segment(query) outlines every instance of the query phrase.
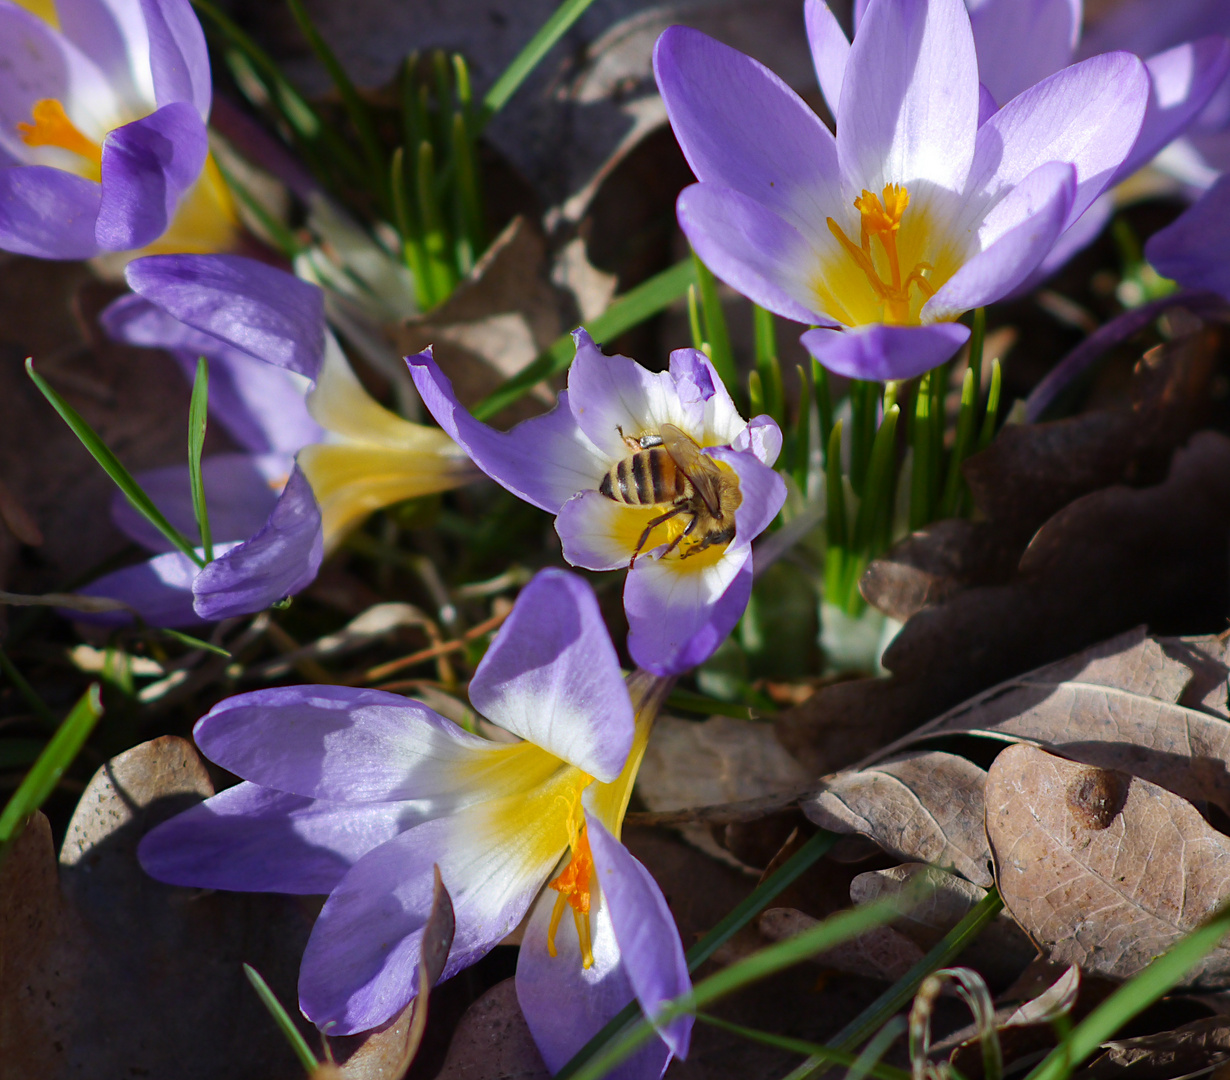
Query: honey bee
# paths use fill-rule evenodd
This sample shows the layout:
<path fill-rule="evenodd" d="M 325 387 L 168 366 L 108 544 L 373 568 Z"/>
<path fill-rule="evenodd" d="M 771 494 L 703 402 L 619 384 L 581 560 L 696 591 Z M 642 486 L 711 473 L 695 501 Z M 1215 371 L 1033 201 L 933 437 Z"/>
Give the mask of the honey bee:
<path fill-rule="evenodd" d="M 663 424 L 660 434 L 648 434 L 635 438 L 624 435 L 622 428 L 617 429 L 632 453 L 619 461 L 603 476 L 598 491 L 613 502 L 636 507 L 669 507 L 663 513 L 650 520 L 640 537 L 628 565 L 631 570 L 655 528 L 679 515 L 691 515 L 688 524 L 669 544 L 662 555 L 670 554 L 687 537 L 691 542 L 680 558 L 686 558 L 714 545 L 730 541 L 735 535 L 735 512 L 742 500 L 737 478 L 703 453 L 695 441 L 675 425 Z"/>

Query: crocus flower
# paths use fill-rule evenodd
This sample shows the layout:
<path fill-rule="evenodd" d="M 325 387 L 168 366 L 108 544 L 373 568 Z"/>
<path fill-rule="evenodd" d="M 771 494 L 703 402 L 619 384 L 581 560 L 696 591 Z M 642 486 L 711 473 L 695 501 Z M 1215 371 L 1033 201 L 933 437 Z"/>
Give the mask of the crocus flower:
<path fill-rule="evenodd" d="M 660 1004 L 691 987 L 679 937 L 665 900 L 647 871 L 619 842 L 621 825 L 663 685 L 650 679 L 637 690 L 645 699 L 636 714 L 592 592 L 579 577 L 547 569 L 527 585 L 472 678 L 469 697 L 476 708 L 519 740 L 497 743 L 470 734 L 419 703 L 390 693 L 345 687 L 301 686 L 258 691 L 224 700 L 196 724 L 194 736 L 204 754 L 245 780 L 149 832 L 137 852 L 146 872 L 167 883 L 219 889 L 329 894 L 303 956 L 298 992 L 304 1015 L 333 1035 L 365 1030 L 385 1022 L 414 997 L 423 928 L 431 909 L 434 864 L 455 906 L 456 933 L 443 978 L 481 959 L 532 911 L 518 960 L 517 991 L 526 1019 L 548 1066 L 555 1071 L 635 996 L 651 1018 Z M 662 1040 L 642 1053 L 627 1076 L 657 1078 L 673 1054 L 686 1054 L 691 1022 L 685 1018 L 659 1030 Z"/>
<path fill-rule="evenodd" d="M 0 0 L 0 248 L 43 258 L 78 259 L 135 249 L 197 251 L 230 247 L 238 222 L 217 168 L 209 161 L 206 125 L 211 105 L 210 69 L 203 33 L 187 0 L 75 0 L 63 3 Z"/>
<path fill-rule="evenodd" d="M 480 475 L 462 451 L 440 430 L 410 423 L 378 405 L 363 389 L 326 326 L 321 290 L 275 268 L 238 256 L 150 256 L 130 263 L 125 274 L 135 293 L 117 300 L 102 315 L 103 326 L 117 341 L 169 350 L 190 378 L 201 354 L 210 359 L 210 414 L 247 453 L 214 454 L 203 461 L 203 478 L 213 537 L 223 545 L 223 565 L 247 557 L 228 548 L 262 530 L 285 499 L 298 507 L 288 519 L 282 506 L 283 525 L 294 523 L 293 540 L 279 532 L 277 587 L 296 586 L 281 592 L 244 589 L 241 612 L 232 580 L 221 594 L 213 580 L 218 570 L 200 578 L 196 567 L 117 494 L 112 517 L 125 533 L 159 555 L 148 563 L 103 577 L 82 591 L 125 601 L 152 625 L 181 625 L 256 611 L 312 582 L 321 560 L 372 510 L 409 498 L 461 486 Z M 171 523 L 188 537 L 197 535 L 187 466 L 142 472 L 137 479 Z M 111 623 L 126 621 L 121 612 L 89 617 Z"/>
<path fill-rule="evenodd" d="M 677 674 L 706 660 L 735 625 L 749 600 L 752 574 L 751 541 L 768 526 L 785 501 L 785 485 L 771 467 L 781 448 L 781 432 L 767 415 L 744 422 L 708 358 L 692 348 L 673 351 L 668 372 L 653 374 L 625 356 L 604 356 L 584 330 L 576 330 L 576 355 L 568 373 L 568 387 L 552 411 L 501 433 L 477 421 L 460 404 L 429 351 L 407 359 L 421 397 L 438 422 L 486 474 L 520 498 L 554 515 L 567 562 L 596 571 L 629 567 L 623 599 L 630 629 L 627 648 L 638 665 L 658 675 Z M 706 493 L 702 486 L 711 481 L 722 491 Z M 670 450 L 664 435 L 683 445 Z M 654 462 L 645 452 L 656 448 Z"/>
<path fill-rule="evenodd" d="M 1170 225 L 1151 236 L 1145 247 L 1146 258 L 1163 275 L 1190 289 L 1215 292 L 1230 302 L 1230 175 L 1223 175 L 1201 198 Z"/>
<path fill-rule="evenodd" d="M 680 224 L 700 257 L 725 281 L 770 311 L 818 327 L 803 334 L 803 343 L 823 364 L 845 375 L 875 379 L 909 378 L 949 358 L 969 335 L 954 319 L 1011 292 L 1034 271 L 1058 239 L 1110 182 L 1137 140 L 1150 92 L 1144 65 L 1131 54 L 1106 54 L 1065 69 L 1025 91 L 988 117 L 981 115 L 978 64 L 968 13 L 960 0 L 870 0 L 853 42 L 844 51 L 831 12 L 813 3 L 809 39 L 826 95 L 836 94 L 836 137 L 786 84 L 757 62 L 689 28 L 670 27 L 655 48 L 655 71 L 673 129 L 699 183 L 684 190 L 677 205 Z"/>

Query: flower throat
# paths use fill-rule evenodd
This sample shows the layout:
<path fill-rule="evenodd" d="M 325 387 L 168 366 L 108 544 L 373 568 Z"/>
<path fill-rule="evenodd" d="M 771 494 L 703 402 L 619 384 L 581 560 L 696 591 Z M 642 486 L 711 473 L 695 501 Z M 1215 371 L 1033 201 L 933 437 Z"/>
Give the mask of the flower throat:
<path fill-rule="evenodd" d="M 589 914 L 591 905 L 591 885 L 594 868 L 583 811 L 580 805 L 580 794 L 593 778 L 587 777 L 577 789 L 567 825 L 571 852 L 570 861 L 561 873 L 548 884 L 550 888 L 559 892 L 550 918 L 547 937 L 548 954 L 552 957 L 558 956 L 555 941 L 565 906 L 571 907 L 579 942 L 583 968 L 589 969 L 594 962 Z"/>
<path fill-rule="evenodd" d="M 883 189 L 882 198 L 865 189 L 853 202 L 861 217 L 860 242 L 857 246 L 845 233 L 832 217 L 826 218 L 829 229 L 864 275 L 883 306 L 886 323 L 902 325 L 911 323 L 910 306 L 910 287 L 915 284 L 927 299 L 936 293 L 925 275 L 933 271 L 931 263 L 918 262 L 903 279 L 897 247 L 897 237 L 909 200 L 908 190 L 902 185 L 888 184 Z M 887 264 L 888 280 L 884 279 L 876 266 L 872 245 L 872 238 L 877 240 Z"/>

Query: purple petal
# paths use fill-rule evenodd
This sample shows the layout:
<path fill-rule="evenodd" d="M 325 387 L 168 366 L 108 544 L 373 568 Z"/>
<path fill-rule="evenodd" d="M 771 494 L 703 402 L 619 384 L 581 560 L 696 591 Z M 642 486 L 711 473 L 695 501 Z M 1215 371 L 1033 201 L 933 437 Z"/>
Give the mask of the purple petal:
<path fill-rule="evenodd" d="M 403 1008 L 416 993 L 422 932 L 431 909 L 433 890 L 433 865 L 438 865 L 455 910 L 456 932 L 442 980 L 479 959 L 516 927 L 562 852 L 552 851 L 549 861 L 530 858 L 528 851 L 510 852 L 503 841 L 491 844 L 488 808 L 478 807 L 416 826 L 360 858 L 332 892 L 315 925 L 304 954 L 299 981 L 300 1005 L 309 1020 L 339 1036 L 373 1028 Z"/>
<path fill-rule="evenodd" d="M 635 548 L 637 532 L 647 527 L 649 519 L 661 512 L 653 508 L 646 509 L 630 507 L 608 498 L 594 489 L 578 494 L 564 504 L 556 518 L 555 527 L 561 541 L 564 559 L 571 565 L 597 571 L 615 570 L 628 566 Z"/>
<path fill-rule="evenodd" d="M 786 498 L 786 486 L 780 475 L 754 454 L 735 448 L 728 449 L 717 447 L 707 451 L 712 457 L 729 465 L 738 477 L 742 500 L 735 513 L 737 535 L 732 542 L 732 547 L 748 546 L 770 524 L 780 511 Z M 762 427 L 767 439 L 772 441 L 772 434 L 766 427 Z M 773 421 L 765 418 L 775 428 Z"/>
<path fill-rule="evenodd" d="M 447 809 L 466 791 L 466 766 L 475 766 L 475 756 L 491 750 L 495 744 L 471 735 L 418 702 L 388 692 L 312 684 L 256 691 L 224 699 L 196 724 L 193 738 L 206 756 L 229 771 L 261 785 L 300 796 L 342 803 L 418 800 L 423 803 L 442 800 Z"/>
<path fill-rule="evenodd" d="M 1067 163 L 1051 162 L 1036 170 L 994 207 L 984 220 L 979 237 L 984 249 L 963 265 L 924 306 L 922 316 L 929 319 L 954 318 L 965 311 L 988 304 L 1006 295 L 1026 280 L 1052 248 L 1064 226 L 1075 191 L 1075 169 Z"/>
<path fill-rule="evenodd" d="M 195 611 L 204 619 L 213 620 L 258 612 L 306 587 L 315 577 L 323 557 L 323 543 L 320 512 L 310 488 L 300 469 L 296 466 L 265 525 L 249 540 L 217 558 L 200 572 L 193 585 Z"/>
<path fill-rule="evenodd" d="M 820 363 L 833 372 L 853 378 L 882 381 L 912 378 L 939 365 L 952 356 L 969 337 L 969 329 L 957 323 L 937 323 L 925 326 L 894 326 L 872 324 L 838 332 L 822 329 L 806 331 L 800 338 L 801 343 Z"/>
<path fill-rule="evenodd" d="M 686 188 L 677 199 L 677 214 L 680 226 L 700 259 L 720 279 L 761 306 L 785 318 L 808 324 L 835 324 L 831 317 L 818 310 L 819 299 L 810 285 L 817 261 L 814 247 L 792 225 L 758 201 L 731 188 L 703 182 Z"/>
<path fill-rule="evenodd" d="M 324 302 L 322 290 L 283 271 L 248 258 L 230 255 L 163 255 L 137 259 L 126 267 L 127 284 L 136 292 L 187 325 L 211 335 L 257 359 L 315 379 L 325 348 Z"/>
<path fill-rule="evenodd" d="M 750 420 L 742 433 L 732 441 L 731 448 L 737 451 L 751 451 L 765 466 L 773 466 L 781 452 L 783 441 L 781 430 L 773 419 L 763 414 Z"/>
<path fill-rule="evenodd" d="M 430 350 L 406 359 L 412 376 L 426 407 L 447 434 L 457 442 L 483 472 L 518 497 L 550 513 L 557 513 L 565 501 L 580 490 L 597 488 L 610 463 L 583 435 L 569 406 L 567 392 L 561 394 L 554 410 L 521 423 L 508 432 L 500 432 L 474 419 L 458 401 L 447 378 L 431 358 Z"/>
<path fill-rule="evenodd" d="M 103 596 L 123 602 L 133 608 L 148 625 L 178 627 L 200 625 L 204 619 L 194 611 L 192 585 L 199 571 L 197 564 L 179 551 L 158 555 L 143 563 L 105 575 L 77 591 L 85 596 Z M 134 619 L 124 612 L 107 613 L 74 613 L 68 617 L 81 621 L 114 626 L 129 625 Z"/>
<path fill-rule="evenodd" d="M 683 673 L 706 660 L 726 638 L 744 611 L 750 596 L 752 573 L 750 545 L 731 546 L 715 564 L 690 569 L 685 560 L 641 558 L 627 576 L 623 600 L 629 624 L 628 649 L 633 661 L 652 674 L 665 676 Z"/>
<path fill-rule="evenodd" d="M 305 401 L 306 385 L 301 375 L 256 359 L 217 338 L 186 325 L 140 295 L 128 294 L 116 300 L 101 313 L 100 321 L 111 338 L 139 346 L 171 350 L 190 381 L 194 378 L 197 358 L 204 354 L 210 361 L 210 413 L 242 447 L 254 453 L 281 451 L 292 453 L 323 438 L 323 429 L 309 415 Z"/>
<path fill-rule="evenodd" d="M 1031 86 L 1070 64 L 1080 33 L 1082 6 L 1080 0 L 983 0 L 969 3 L 971 24 L 977 52 L 980 78 L 997 102 L 1005 103 Z"/>
<path fill-rule="evenodd" d="M 690 992 L 692 987 L 678 930 L 661 890 L 643 865 L 617 840 L 608 832 L 596 814 L 588 813 L 586 817 L 588 836 L 593 856 L 594 872 L 608 908 L 623 967 L 646 1016 L 652 1020 L 663 1004 Z M 693 1018 L 685 1015 L 658 1031 L 673 1055 L 682 1059 L 687 1055 Z"/>
<path fill-rule="evenodd" d="M 841 91 L 850 44 L 842 28 L 824 0 L 805 0 L 804 11 L 809 48 L 820 88 L 830 112 L 835 117 L 838 113 Z"/>
<path fill-rule="evenodd" d="M 147 109 L 153 105 L 153 85 L 149 65 L 149 37 L 144 14 L 136 4 L 103 0 L 55 0 L 55 9 L 62 36 L 92 60 L 102 76 L 122 101 L 146 103 Z"/>
<path fill-rule="evenodd" d="M 175 214 L 182 195 L 194 184 L 202 169 L 209 149 L 205 124 L 190 102 L 176 102 L 163 106 L 148 116 L 110 131 L 102 147 L 102 197 L 94 233 L 100 246 L 112 251 L 126 251 L 146 246 L 163 235 Z"/>
<path fill-rule="evenodd" d="M 203 121 L 208 120 L 211 101 L 211 84 L 209 60 L 203 32 L 188 0 L 140 0 L 149 36 L 150 62 L 157 104 L 161 106 L 174 102 L 187 102 L 192 104 Z"/>
<path fill-rule="evenodd" d="M 980 128 L 998 109 L 998 105 L 993 95 L 984 85 L 980 84 L 979 89 L 979 103 L 978 124 Z"/>
<path fill-rule="evenodd" d="M 1136 139 L 1149 95 L 1149 81 L 1143 65 L 1137 58 L 1125 53 L 1105 54 L 1064 69 L 1010 101 L 978 129 L 976 153 L 967 188 L 971 194 L 982 190 L 993 199 L 1020 182 L 1042 164 L 1053 161 L 1070 162 L 1077 167 L 1077 193 L 1069 214 L 1069 224 L 1075 221 L 1112 179 Z"/>
<path fill-rule="evenodd" d="M 847 63 L 837 123 L 838 158 L 848 188 L 878 191 L 889 182 L 912 184 L 923 180 L 952 193 L 963 190 L 973 157 L 979 110 L 977 59 L 968 15 L 961 0 L 879 0 L 870 4 L 855 36 Z"/>
<path fill-rule="evenodd" d="M 238 542 L 248 539 L 263 525 L 276 504 L 279 491 L 293 467 L 293 459 L 286 455 L 255 455 L 228 453 L 204 458 L 202 472 L 212 538 L 217 542 Z M 136 474 L 137 481 L 175 528 L 194 542 L 199 542 L 187 466 L 170 466 Z M 128 536 L 152 551 L 174 551 L 174 546 L 117 492 L 111 504 L 112 521 Z"/>
<path fill-rule="evenodd" d="M 520 594 L 513 609 L 476 670 L 469 688 L 470 701 L 485 717 L 606 783 L 616 780 L 628 756 L 634 733 L 634 714 L 618 661 L 591 587 L 575 574 L 549 568 L 538 573 Z"/>
<path fill-rule="evenodd" d="M 1005 298 L 1011 298 L 1029 293 L 1098 237 L 1112 216 L 1115 208 L 1113 192 L 1105 192 L 1096 199 L 1079 219 L 1061 233 L 1054 245 L 1036 269 L 1023 282 L 1008 293 Z"/>
<path fill-rule="evenodd" d="M 95 223 L 99 210 L 102 189 L 97 183 L 50 166 L 15 166 L 0 169 L 0 249 L 46 259 L 84 259 L 97 255 L 100 249 L 95 237 Z"/>
<path fill-rule="evenodd" d="M 676 138 L 698 180 L 739 191 L 781 217 L 805 237 L 827 236 L 826 218 L 842 201 L 835 139 L 816 115 L 782 80 L 757 61 L 690 28 L 675 26 L 661 34 L 654 49 L 655 73 Z"/>
<path fill-rule="evenodd" d="M 313 895 L 329 893 L 358 859 L 416 822 L 414 806 L 396 802 L 344 805 L 305 798 L 245 782 L 228 789 L 149 831 L 139 844 L 138 859 L 149 875 L 168 884 L 200 888 Z"/>
<path fill-rule="evenodd" d="M 747 427 L 731 396 L 709 358 L 699 350 L 688 347 L 672 350 L 669 357 L 669 372 L 681 401 L 687 406 L 698 402 L 703 408 L 702 434 L 700 440 L 702 445 L 728 445 Z M 574 336 L 585 332 L 576 330 Z"/>
<path fill-rule="evenodd" d="M 1168 227 L 1154 234 L 1146 244 L 1145 253 L 1148 260 L 1160 273 L 1179 282 L 1186 288 L 1208 290 L 1230 299 L 1230 203 L 1230 174 L 1221 177 L 1203 197 Z"/>
<path fill-rule="evenodd" d="M 1117 178 L 1125 178 L 1150 161 L 1162 148 L 1187 129 L 1220 86 L 1224 85 L 1230 66 L 1230 42 L 1219 36 L 1183 44 L 1146 60 L 1151 89 L 1148 105 L 1136 143 L 1118 171 Z"/>
<path fill-rule="evenodd" d="M 534 907 L 523 938 L 516 969 L 516 989 L 519 1002 L 542 1058 L 552 1073 L 557 1071 L 636 996 L 622 960 L 605 895 L 598 889 L 591 894 L 590 924 L 593 964 L 585 969 L 572 918 L 566 913 L 554 937 L 555 957 L 548 950 L 549 924 L 557 893 L 546 889 Z M 606 1075 L 606 1080 L 659 1080 L 671 1057 L 666 1044 L 655 1038 Z"/>

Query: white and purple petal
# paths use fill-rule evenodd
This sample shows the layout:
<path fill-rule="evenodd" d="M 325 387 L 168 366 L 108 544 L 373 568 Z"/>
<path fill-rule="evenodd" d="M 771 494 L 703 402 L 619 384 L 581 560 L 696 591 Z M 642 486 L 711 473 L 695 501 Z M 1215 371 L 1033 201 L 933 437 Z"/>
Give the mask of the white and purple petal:
<path fill-rule="evenodd" d="M 571 565 L 595 571 L 615 570 L 628 566 L 637 540 L 629 540 L 628 522 L 631 515 L 643 530 L 647 525 L 646 514 L 607 497 L 594 489 L 577 494 L 562 506 L 555 520 L 555 527 L 561 541 L 563 557 Z"/>
<path fill-rule="evenodd" d="M 200 567 L 179 550 L 158 555 L 144 562 L 106 575 L 77 590 L 81 595 L 106 597 L 127 604 L 147 625 L 174 627 L 196 626 L 205 621 L 194 609 L 192 586 Z M 123 626 L 133 623 L 133 615 L 123 612 L 90 613 L 65 612 L 70 618 L 102 625 Z"/>
<path fill-rule="evenodd" d="M 263 527 L 250 539 L 214 559 L 197 576 L 192 585 L 195 611 L 204 619 L 213 620 L 258 612 L 306 587 L 315 577 L 323 557 L 323 537 L 320 511 L 302 471 L 296 466 Z"/>
<path fill-rule="evenodd" d="M 309 895 L 329 893 L 360 857 L 424 819 L 417 804 L 398 802 L 342 804 L 302 797 L 243 781 L 147 832 L 138 848 L 138 858 L 144 870 L 159 881 L 187 887 Z"/>
<path fill-rule="evenodd" d="M 418 702 L 388 692 L 339 686 L 307 685 L 255 691 L 225 699 L 198 721 L 193 735 L 203 754 L 232 773 L 267 787 L 300 796 L 344 803 L 415 800 L 441 813 L 476 797 L 472 774 L 495 745 L 469 733 Z"/>
<path fill-rule="evenodd" d="M 977 52 L 980 79 L 998 103 L 1003 104 L 1031 86 L 1070 64 L 1081 31 L 1082 0 L 966 0 Z"/>
<path fill-rule="evenodd" d="M 634 735 L 633 710 L 616 655 L 591 587 L 575 574 L 549 568 L 538 573 L 523 590 L 475 672 L 469 688 L 470 701 L 486 718 L 604 782 L 613 782 L 624 766 Z"/>
<path fill-rule="evenodd" d="M 669 359 L 669 373 L 675 384 L 676 391 L 686 408 L 698 403 L 703 408 L 703 418 L 697 440 L 702 446 L 731 444 L 747 426 L 711 360 L 700 350 L 688 347 L 671 351 Z"/>
<path fill-rule="evenodd" d="M 834 373 L 860 379 L 882 381 L 912 378 L 939 365 L 956 353 L 969 337 L 969 328 L 957 323 L 939 322 L 924 326 L 896 326 L 872 324 L 839 331 L 824 329 L 809 330 L 799 340 L 813 357 Z"/>
<path fill-rule="evenodd" d="M 831 114 L 837 117 L 846 64 L 850 49 L 850 43 L 836 18 L 824 0 L 805 0 L 804 11 L 809 48 L 820 89 Z"/>
<path fill-rule="evenodd" d="M 147 29 L 149 46 L 149 60 L 156 102 L 159 107 L 174 102 L 187 102 L 193 105 L 203 122 L 208 120 L 211 102 L 211 83 L 209 59 L 204 34 L 188 0 L 140 0 Z"/>
<path fill-rule="evenodd" d="M 164 233 L 174 217 L 181 198 L 197 180 L 208 154 L 208 138 L 205 125 L 194 106 L 187 102 L 173 102 L 146 116 L 109 132 L 103 144 L 101 171 L 102 196 L 94 234 L 100 246 L 110 251 L 124 251 L 147 246 Z"/>
<path fill-rule="evenodd" d="M 99 253 L 100 247 L 94 235 L 101 197 L 100 185 L 83 177 L 50 166 L 35 165 L 0 168 L 0 249 L 41 258 L 71 260 L 90 258 Z"/>
<path fill-rule="evenodd" d="M 964 191 L 974 153 L 979 111 L 979 86 L 977 58 L 968 14 L 961 0 L 872 0 L 860 24 L 847 60 L 837 119 L 837 150 L 846 189 L 854 194 L 865 188 L 878 192 L 887 183 L 928 186 L 954 193 Z"/>
<path fill-rule="evenodd" d="M 131 289 L 187 325 L 211 335 L 257 359 L 315 379 L 325 350 L 324 300 L 322 290 L 283 271 L 248 258 L 231 255 L 160 255 L 138 259 L 128 265 L 125 276 Z"/>
<path fill-rule="evenodd" d="M 565 501 L 581 490 L 596 489 L 611 462 L 583 435 L 564 392 L 551 412 L 522 422 L 506 433 L 498 431 L 473 418 L 457 400 L 451 384 L 431 358 L 430 350 L 407 359 L 412 377 L 429 413 L 484 473 L 518 497 L 550 513 L 557 513 Z"/>

